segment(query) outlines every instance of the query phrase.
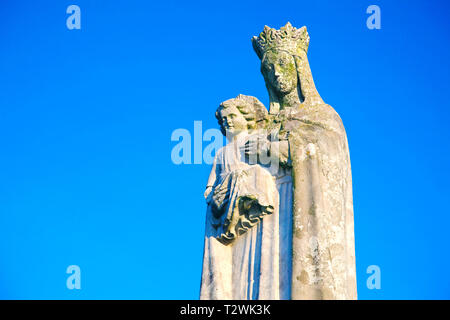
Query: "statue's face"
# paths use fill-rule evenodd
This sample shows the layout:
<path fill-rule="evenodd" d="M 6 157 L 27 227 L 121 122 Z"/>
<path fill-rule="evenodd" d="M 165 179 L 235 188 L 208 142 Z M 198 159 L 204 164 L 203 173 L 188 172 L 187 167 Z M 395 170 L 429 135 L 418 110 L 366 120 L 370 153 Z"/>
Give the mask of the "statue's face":
<path fill-rule="evenodd" d="M 247 130 L 247 121 L 239 110 L 234 106 L 228 106 L 220 110 L 220 115 L 222 122 L 223 127 L 227 133 L 233 135 L 243 131 Z"/>
<path fill-rule="evenodd" d="M 291 92 L 297 88 L 298 79 L 297 78 L 297 73 L 294 58 L 289 54 L 285 52 L 281 51 L 277 52 L 271 51 L 267 52 L 263 61 L 262 62 L 261 69 L 264 76 L 269 82 L 270 86 L 278 93 L 282 94 L 286 94 Z"/>

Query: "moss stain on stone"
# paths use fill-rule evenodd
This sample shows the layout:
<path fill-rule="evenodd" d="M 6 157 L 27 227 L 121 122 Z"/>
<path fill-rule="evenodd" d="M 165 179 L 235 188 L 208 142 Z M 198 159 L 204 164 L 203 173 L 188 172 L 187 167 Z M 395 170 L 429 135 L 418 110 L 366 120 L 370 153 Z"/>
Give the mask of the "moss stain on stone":
<path fill-rule="evenodd" d="M 309 278 L 308 273 L 304 270 L 303 270 L 300 275 L 301 276 L 297 276 L 296 279 L 301 282 L 301 283 L 306 285 L 309 284 Z"/>
<path fill-rule="evenodd" d="M 308 209 L 308 214 L 312 216 L 315 216 L 316 214 L 316 209 L 317 209 L 315 204 L 314 201 L 313 201 L 309 210 Z"/>

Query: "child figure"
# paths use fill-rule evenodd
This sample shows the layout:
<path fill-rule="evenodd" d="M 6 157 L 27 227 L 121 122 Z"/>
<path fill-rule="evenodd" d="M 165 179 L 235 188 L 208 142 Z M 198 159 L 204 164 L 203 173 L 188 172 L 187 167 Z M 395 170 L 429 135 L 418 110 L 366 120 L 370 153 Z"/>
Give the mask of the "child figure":
<path fill-rule="evenodd" d="M 274 210 L 278 205 L 278 193 L 274 177 L 267 168 L 253 161 L 248 161 L 246 154 L 248 142 L 258 140 L 261 136 L 250 131 L 258 128 L 265 120 L 267 116 L 267 110 L 261 102 L 254 97 L 239 95 L 238 97 L 224 102 L 220 105 L 216 113 L 222 133 L 226 136 L 229 143 L 217 152 L 205 192 L 205 197 L 210 210 L 210 222 L 213 228 L 217 240 L 226 245 L 230 244 L 239 236 L 255 225 L 266 215 L 272 214 Z"/>

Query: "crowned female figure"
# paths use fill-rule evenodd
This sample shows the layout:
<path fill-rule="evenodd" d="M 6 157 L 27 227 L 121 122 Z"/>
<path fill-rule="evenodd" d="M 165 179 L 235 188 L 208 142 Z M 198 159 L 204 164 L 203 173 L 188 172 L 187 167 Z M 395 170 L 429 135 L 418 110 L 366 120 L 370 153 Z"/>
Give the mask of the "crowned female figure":
<path fill-rule="evenodd" d="M 292 166 L 293 186 L 292 209 L 292 267 L 290 299 L 357 299 L 356 282 L 352 185 L 349 152 L 346 134 L 342 121 L 334 109 L 323 101 L 315 87 L 307 57 L 307 52 L 310 39 L 306 27 L 295 29 L 289 22 L 278 31 L 266 26 L 259 36 L 252 39 L 253 48 L 261 60 L 261 69 L 270 97 L 270 118 L 269 125 L 278 129 L 280 139 L 287 141 L 289 148 L 289 161 Z"/>

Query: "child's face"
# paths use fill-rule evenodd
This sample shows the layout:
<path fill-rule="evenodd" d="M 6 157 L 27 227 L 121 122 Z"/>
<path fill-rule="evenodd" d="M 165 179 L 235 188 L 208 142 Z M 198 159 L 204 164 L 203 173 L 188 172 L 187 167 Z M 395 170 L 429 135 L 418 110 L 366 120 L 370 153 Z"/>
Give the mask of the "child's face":
<path fill-rule="evenodd" d="M 222 125 L 226 132 L 233 135 L 243 131 L 247 130 L 247 121 L 238 109 L 234 106 L 228 106 L 227 108 L 221 109 L 220 114 L 222 121 Z"/>

